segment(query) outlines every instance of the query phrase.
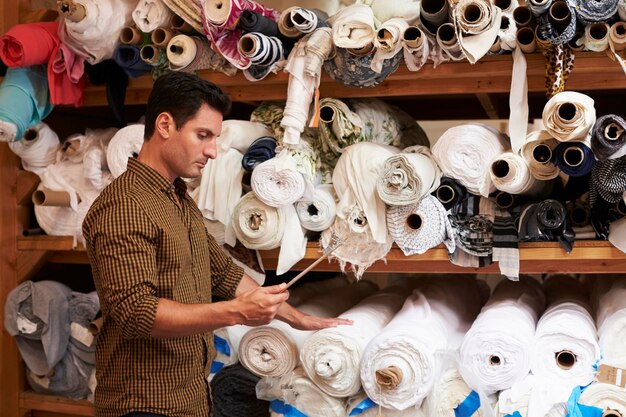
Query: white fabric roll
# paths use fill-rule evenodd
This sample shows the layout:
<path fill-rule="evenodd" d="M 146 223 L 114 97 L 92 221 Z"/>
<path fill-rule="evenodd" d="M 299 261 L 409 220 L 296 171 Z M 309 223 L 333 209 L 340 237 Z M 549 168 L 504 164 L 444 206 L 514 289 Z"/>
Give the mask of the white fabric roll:
<path fill-rule="evenodd" d="M 626 369 L 626 278 L 621 277 L 619 278 L 597 277 L 595 286 L 594 296 L 592 300 L 594 305 L 596 325 L 598 330 L 599 343 L 602 353 L 602 362 L 615 367 Z"/>
<path fill-rule="evenodd" d="M 472 389 L 465 382 L 457 369 L 453 367 L 445 370 L 439 375 L 431 393 L 427 400 L 428 407 L 431 416 L 438 417 L 456 417 L 456 412 L 459 405 L 465 401 L 468 396 L 472 393 Z M 478 409 L 472 416 L 483 417 L 482 409 Z"/>
<path fill-rule="evenodd" d="M 465 55 L 470 63 L 474 64 L 487 53 L 493 44 L 499 32 L 502 18 L 502 10 L 494 5 L 488 0 L 459 0 L 452 10 L 453 20 L 455 23 L 456 32 L 459 43 Z M 480 11 L 479 17 L 474 20 L 467 19 L 465 13 L 468 8 L 474 8 Z"/>
<path fill-rule="evenodd" d="M 128 160 L 133 154 L 138 154 L 143 144 L 145 128 L 143 124 L 134 124 L 120 129 L 113 137 L 109 143 L 106 154 L 107 160 L 107 164 L 112 175 L 116 178 L 126 171 Z"/>
<path fill-rule="evenodd" d="M 59 151 L 61 146 L 58 136 L 46 123 L 40 123 L 27 130 L 22 139 L 8 144 L 10 149 L 22 159 L 22 166 L 25 170 L 30 171 L 40 176 L 47 166 L 55 163 L 57 151 Z M 34 134 L 34 138 L 30 137 Z"/>
<path fill-rule="evenodd" d="M 415 204 L 403 206 L 392 206 L 387 209 L 387 224 L 390 235 L 393 240 L 400 248 L 406 256 L 425 253 L 429 249 L 443 243 L 451 254 L 455 249 L 454 232 L 445 209 L 438 199 L 431 195 L 427 195 Z"/>
<path fill-rule="evenodd" d="M 505 152 L 492 161 L 490 172 L 491 179 L 496 189 L 512 194 L 518 195 L 519 194 L 534 196 L 544 196 L 550 191 L 549 184 L 544 181 L 540 181 L 531 174 L 530 168 L 525 159 L 521 156 L 512 152 Z M 499 171 L 498 167 L 506 165 L 506 174 L 498 176 Z"/>
<path fill-rule="evenodd" d="M 560 141 L 566 141 L 577 140 L 582 141 L 589 145 L 592 132 L 592 128 L 596 119 L 596 111 L 594 105 L 594 100 L 590 97 L 581 93 L 570 91 L 565 91 L 557 94 L 550 99 L 544 107 L 542 115 L 543 124 L 547 132 L 554 138 Z M 565 117 L 559 114 L 560 110 L 565 113 Z"/>
<path fill-rule="evenodd" d="M 286 220 L 284 214 L 281 209 L 268 206 L 259 200 L 253 192 L 249 192 L 241 198 L 234 208 L 232 215 L 232 222 L 237 239 L 245 246 L 250 249 L 273 249 L 279 247 L 284 233 Z"/>
<path fill-rule="evenodd" d="M 376 186 L 379 197 L 386 203 L 391 206 L 415 204 L 426 195 L 431 193 L 438 188 L 441 177 L 441 171 L 434 160 L 429 148 L 418 145 L 406 148 L 399 154 L 390 157 L 385 161 L 378 178 Z"/>
<path fill-rule="evenodd" d="M 138 28 L 145 33 L 149 33 L 160 27 L 164 27 L 168 25 L 173 13 L 170 10 L 161 0 L 139 0 L 135 8 L 132 13 L 132 18 Z"/>
<path fill-rule="evenodd" d="M 424 406 L 418 409 L 410 408 L 409 409 L 400 411 L 378 406 L 369 399 L 365 393 L 361 392 L 353 397 L 348 398 L 346 411 L 348 416 L 358 415 L 360 417 L 380 417 L 381 415 L 385 417 L 429 417 L 430 415 Z M 367 400 L 367 407 L 363 407 L 363 402 Z M 361 409 L 362 411 L 358 413 Z"/>
<path fill-rule="evenodd" d="M 405 285 L 389 287 L 363 300 L 358 304 L 339 316 L 353 321 L 353 325 L 345 325 L 318 331 L 307 340 L 300 351 L 300 359 L 307 376 L 323 391 L 327 394 L 336 397 L 345 397 L 357 394 L 361 388 L 360 375 L 360 364 L 362 355 L 366 346 L 389 322 L 402 306 L 411 287 Z"/>
<path fill-rule="evenodd" d="M 403 307 L 379 335 L 372 340 L 365 349 L 361 364 L 361 380 L 364 390 L 373 401 L 386 407 L 402 411 L 413 406 L 418 407 L 434 386 L 441 353 L 456 351 L 464 335 L 477 315 L 484 301 L 477 282 L 464 277 L 445 278 L 439 278 L 424 282 L 407 299 Z M 384 377 L 383 373 L 388 372 L 398 375 L 397 369 L 402 374 L 398 381 L 393 382 Z"/>
<path fill-rule="evenodd" d="M 376 51 L 370 65 L 371 69 L 380 74 L 385 60 L 392 58 L 402 49 L 402 37 L 409 24 L 405 19 L 395 17 L 386 21 L 379 27 L 373 40 Z"/>
<path fill-rule="evenodd" d="M 473 389 L 483 392 L 488 395 L 510 388 L 524 379 L 530 371 L 533 340 L 538 319 L 545 307 L 545 297 L 540 284 L 532 278 L 521 277 L 518 282 L 507 280 L 501 281 L 464 338 L 460 351 L 459 367 L 463 376 Z"/>
<path fill-rule="evenodd" d="M 419 71 L 426 62 L 430 54 L 430 48 L 435 45 L 432 40 L 428 38 L 422 29 L 417 26 L 412 26 L 407 29 L 403 35 L 403 52 L 405 64 L 410 71 Z M 412 32 L 416 32 L 413 37 L 407 36 Z"/>
<path fill-rule="evenodd" d="M 373 42 L 376 28 L 378 23 L 370 7 L 363 4 L 354 4 L 342 9 L 330 17 L 327 23 L 332 27 L 333 37 L 333 41 L 336 46 L 341 48 L 356 49 L 364 48 Z"/>
<path fill-rule="evenodd" d="M 305 341 L 315 332 L 294 329 L 284 322 L 274 319 L 269 325 L 256 327 L 248 331 L 241 340 L 238 353 L 241 362 L 244 367 L 259 376 L 280 376 L 288 373 L 295 369 L 299 362 L 299 352 Z M 376 286 L 370 282 L 361 281 L 352 285 L 346 286 L 327 294 L 322 294 L 308 300 L 297 308 L 305 313 L 321 317 L 335 317 L 353 306 L 361 300 L 376 291 Z"/>
<path fill-rule="evenodd" d="M 243 336 L 251 327 L 243 325 L 236 325 L 217 329 L 213 332 L 215 337 L 219 337 L 227 346 L 227 353 L 223 352 L 222 349 L 216 349 L 216 354 L 214 359 L 213 357 L 213 363 L 220 363 L 224 367 L 239 363 L 238 348 Z M 214 373 L 211 373 L 209 377 L 209 381 L 213 378 Z"/>
<path fill-rule="evenodd" d="M 599 383 L 593 383 L 584 390 L 579 400 L 579 404 L 595 407 L 601 409 L 603 412 L 603 416 L 626 416 L 626 389 L 609 384 Z"/>
<path fill-rule="evenodd" d="M 509 149 L 509 144 L 506 138 L 498 131 L 485 125 L 475 124 L 466 124 L 453 127 L 445 131 L 432 148 L 432 153 L 444 176 L 450 177 L 457 180 L 472 193 L 486 197 L 496 190 L 489 176 L 489 167 L 493 160 Z"/>
<path fill-rule="evenodd" d="M 365 219 L 374 239 L 377 243 L 385 244 L 389 242 L 385 214 L 385 205 L 375 191 L 377 179 L 384 164 L 388 157 L 397 153 L 399 149 L 389 146 L 363 142 L 346 147 L 337 162 L 333 175 L 333 183 L 336 193 L 340 198 L 337 207 L 337 216 L 349 222 L 352 231 L 363 231 L 353 226 L 355 219 L 360 218 L 364 215 Z"/>
<path fill-rule="evenodd" d="M 545 131 L 533 131 L 528 134 L 525 142 L 521 150 L 522 156 L 528 165 L 532 176 L 539 180 L 547 181 L 558 177 L 560 170 L 552 161 L 552 153 L 560 142 L 553 138 L 549 132 Z M 534 151 L 537 146 L 546 146 L 549 150 L 549 155 L 546 155 L 546 160 L 538 160 L 534 155 Z"/>
<path fill-rule="evenodd" d="M 529 374 L 521 382 L 516 384 L 511 388 L 501 391 L 498 396 L 498 401 L 494 409 L 495 415 L 497 417 L 504 417 L 508 415 L 512 415 L 517 412 L 523 417 L 527 417 L 529 404 L 530 399 L 534 383 L 536 379 L 535 375 Z"/>
<path fill-rule="evenodd" d="M 301 199 L 295 204 L 298 217 L 303 228 L 312 231 L 320 232 L 325 230 L 333 224 L 336 214 L 336 196 L 332 184 L 321 185 L 316 187 L 313 194 L 313 198 L 309 199 Z"/>
<path fill-rule="evenodd" d="M 287 301 L 290 305 L 296 307 L 302 304 L 306 301 L 321 294 L 329 293 L 346 286 L 350 283 L 344 275 L 339 275 L 333 278 L 320 281 L 315 281 L 297 285 L 295 285 L 289 289 L 289 297 Z"/>

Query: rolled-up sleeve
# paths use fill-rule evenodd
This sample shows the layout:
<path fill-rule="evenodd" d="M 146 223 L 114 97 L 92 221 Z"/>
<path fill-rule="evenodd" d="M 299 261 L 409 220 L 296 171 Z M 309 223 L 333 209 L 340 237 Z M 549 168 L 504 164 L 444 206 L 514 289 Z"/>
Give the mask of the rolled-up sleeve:
<path fill-rule="evenodd" d="M 243 276 L 244 271 L 241 267 L 236 265 L 231 258 L 226 255 L 219 247 L 213 237 L 209 235 L 208 238 L 210 254 L 212 291 L 215 294 L 224 299 L 231 299 L 235 297 L 235 292 Z"/>

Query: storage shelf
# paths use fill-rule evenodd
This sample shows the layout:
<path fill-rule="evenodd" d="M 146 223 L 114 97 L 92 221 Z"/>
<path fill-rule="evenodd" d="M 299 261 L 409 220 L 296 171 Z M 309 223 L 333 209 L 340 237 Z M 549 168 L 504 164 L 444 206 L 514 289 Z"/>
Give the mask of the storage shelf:
<path fill-rule="evenodd" d="M 557 242 L 520 242 L 520 269 L 522 273 L 607 273 L 626 272 L 626 254 L 605 241 L 577 241 L 573 251 L 568 255 Z M 443 246 L 432 249 L 421 255 L 405 256 L 399 248 L 394 246 L 387 255 L 387 262 L 379 261 L 368 268 L 367 272 L 406 272 L 474 273 L 499 273 L 498 265 L 494 264 L 484 268 L 467 268 L 455 266 L 449 262 L 447 251 Z M 88 263 L 87 255 L 82 246 L 73 249 L 73 237 L 36 236 L 34 237 L 19 237 L 17 245 L 19 251 L 48 251 L 53 252 L 48 262 L 67 263 Z M 308 243 L 304 259 L 297 263 L 291 270 L 303 270 L 321 255 L 321 251 L 316 243 Z M 277 267 L 279 249 L 261 251 L 264 267 L 271 270 Z M 316 268 L 317 271 L 339 271 L 339 264 L 335 261 L 321 262 Z"/>
<path fill-rule="evenodd" d="M 92 403 L 86 400 L 75 401 L 68 398 L 56 396 L 38 394 L 31 391 L 20 392 L 19 405 L 20 409 L 56 413 L 77 416 L 95 416 L 94 408 Z"/>
<path fill-rule="evenodd" d="M 331 79 L 327 74 L 323 73 L 320 85 L 320 93 L 322 97 L 328 96 L 345 98 L 366 97 L 390 97 L 458 94 L 505 93 L 510 91 L 511 78 L 513 64 L 511 55 L 485 56 L 474 65 L 467 62 L 448 62 L 434 68 L 431 62 L 427 64 L 419 71 L 411 72 L 403 64 L 381 84 L 372 88 L 355 88 L 345 86 Z M 626 89 L 626 77 L 619 64 L 601 53 L 585 52 L 576 54 L 573 71 L 566 84 L 568 90 L 603 90 Z M 261 100 L 282 100 L 286 99 L 289 74 L 283 72 L 270 75 L 260 82 L 249 82 L 240 71 L 233 78 L 221 73 L 204 70 L 197 73 L 202 77 L 214 82 L 224 89 L 234 101 L 247 102 L 257 102 Z M 545 92 L 545 58 L 540 53 L 526 55 L 527 62 L 528 86 L 530 92 Z M 126 104 L 145 104 L 153 84 L 152 76 L 146 75 L 129 81 L 126 98 Z M 104 86 L 88 86 L 85 92 L 85 106 L 107 105 Z"/>

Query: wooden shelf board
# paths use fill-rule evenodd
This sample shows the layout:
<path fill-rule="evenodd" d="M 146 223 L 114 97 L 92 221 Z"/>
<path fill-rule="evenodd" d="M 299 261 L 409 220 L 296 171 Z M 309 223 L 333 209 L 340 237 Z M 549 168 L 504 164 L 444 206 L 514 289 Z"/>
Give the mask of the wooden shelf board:
<path fill-rule="evenodd" d="M 45 411 L 63 414 L 79 416 L 95 416 L 93 404 L 85 400 L 81 400 L 77 401 L 62 397 L 56 396 L 38 394 L 31 391 L 20 392 L 19 407 L 24 410 Z"/>

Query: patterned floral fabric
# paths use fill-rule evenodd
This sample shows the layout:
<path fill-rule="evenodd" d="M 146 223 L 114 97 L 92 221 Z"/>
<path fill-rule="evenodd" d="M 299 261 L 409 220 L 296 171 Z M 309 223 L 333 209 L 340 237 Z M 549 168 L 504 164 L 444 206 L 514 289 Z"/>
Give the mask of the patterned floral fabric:
<path fill-rule="evenodd" d="M 392 73 L 396 71 L 403 57 L 403 52 L 401 51 L 391 58 L 384 61 L 380 73 L 375 72 L 371 69 L 371 65 L 374 54 L 374 50 L 365 55 L 356 55 L 343 48 L 336 48 L 336 53 L 334 57 L 324 63 L 324 69 L 334 80 L 347 86 L 364 88 L 376 86 L 383 81 Z"/>

